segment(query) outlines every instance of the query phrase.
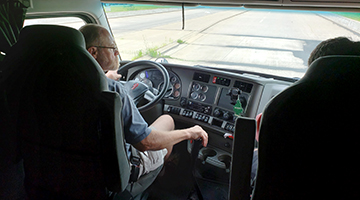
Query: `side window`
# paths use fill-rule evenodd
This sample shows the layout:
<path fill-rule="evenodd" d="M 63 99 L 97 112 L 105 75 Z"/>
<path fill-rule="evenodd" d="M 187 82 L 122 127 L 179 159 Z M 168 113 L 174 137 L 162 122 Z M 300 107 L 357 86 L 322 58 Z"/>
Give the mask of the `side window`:
<path fill-rule="evenodd" d="M 44 18 L 26 19 L 24 22 L 24 27 L 29 25 L 40 24 L 46 24 L 59 25 L 71 27 L 75 29 L 79 29 L 81 26 L 85 25 L 85 21 L 78 17 L 53 17 L 49 18 Z"/>

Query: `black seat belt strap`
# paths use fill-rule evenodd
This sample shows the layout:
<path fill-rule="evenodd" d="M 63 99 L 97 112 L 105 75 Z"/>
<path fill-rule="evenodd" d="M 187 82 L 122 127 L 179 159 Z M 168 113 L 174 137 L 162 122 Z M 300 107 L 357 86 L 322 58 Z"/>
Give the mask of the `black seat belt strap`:
<path fill-rule="evenodd" d="M 130 161 L 132 165 L 131 168 L 131 173 L 129 182 L 132 183 L 136 182 L 138 178 L 140 169 L 140 158 L 138 150 L 136 149 L 132 146 L 130 146 L 131 152 L 131 154 Z"/>

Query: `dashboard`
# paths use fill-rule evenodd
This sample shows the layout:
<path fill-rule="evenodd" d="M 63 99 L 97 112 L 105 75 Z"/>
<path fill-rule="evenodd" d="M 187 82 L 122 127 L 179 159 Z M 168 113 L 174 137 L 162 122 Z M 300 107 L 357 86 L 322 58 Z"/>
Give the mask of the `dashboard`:
<path fill-rule="evenodd" d="M 152 87 L 158 90 L 159 91 L 163 88 L 163 84 L 164 82 L 163 77 L 160 71 L 155 69 L 146 69 L 148 70 L 143 70 L 138 73 L 137 74 L 134 79 L 144 83 L 150 87 Z M 170 71 L 169 74 L 170 80 L 170 84 L 165 96 L 166 99 L 175 99 L 179 97 L 181 93 L 181 83 L 180 79 L 175 73 Z"/>
<path fill-rule="evenodd" d="M 241 73 L 235 73 L 222 70 L 208 68 L 196 66 L 186 66 L 164 63 L 162 63 L 169 73 L 170 83 L 168 90 L 164 98 L 163 112 L 171 115 L 174 119 L 176 124 L 176 128 L 186 128 L 198 124 L 208 133 L 209 137 L 208 147 L 204 148 L 200 151 L 200 157 L 211 152 L 211 156 L 207 157 L 205 161 L 217 167 L 226 169 L 231 159 L 232 139 L 235 132 L 235 121 L 238 116 L 255 118 L 257 114 L 261 113 L 270 99 L 283 90 L 292 84 L 292 82 L 270 78 L 266 78 L 256 75 Z M 156 69 L 145 66 L 137 66 L 129 70 L 128 75 L 129 79 L 133 79 L 138 80 L 158 90 L 163 87 L 163 78 L 160 72 Z M 188 149 L 189 151 L 191 146 L 189 143 Z"/>

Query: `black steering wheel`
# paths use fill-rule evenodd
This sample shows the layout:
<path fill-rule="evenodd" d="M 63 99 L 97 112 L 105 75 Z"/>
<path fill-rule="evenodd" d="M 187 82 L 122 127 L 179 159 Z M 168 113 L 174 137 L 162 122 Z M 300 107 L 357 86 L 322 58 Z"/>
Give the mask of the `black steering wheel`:
<path fill-rule="evenodd" d="M 143 68 L 149 68 L 149 67 L 158 69 L 161 73 L 163 77 L 164 83 L 163 81 L 163 86 L 160 91 L 159 91 L 139 81 L 133 80 L 125 81 L 124 86 L 128 93 L 130 97 L 132 97 L 136 105 L 145 99 L 149 102 L 137 108 L 140 111 L 145 111 L 150 109 L 162 99 L 165 95 L 169 86 L 170 80 L 168 72 L 164 66 L 159 63 L 147 60 L 142 60 L 140 61 L 136 61 L 130 62 L 120 67 L 117 72 L 118 74 L 122 74 L 132 67 L 136 67 L 140 66 Z"/>

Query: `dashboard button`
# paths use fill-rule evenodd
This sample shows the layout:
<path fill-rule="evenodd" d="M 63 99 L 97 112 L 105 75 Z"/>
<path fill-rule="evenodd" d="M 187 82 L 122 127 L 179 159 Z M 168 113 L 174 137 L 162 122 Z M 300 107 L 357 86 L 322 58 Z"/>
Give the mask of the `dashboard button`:
<path fill-rule="evenodd" d="M 204 122 L 208 123 L 207 122 L 209 121 L 209 117 L 207 115 L 204 120 Z"/>

